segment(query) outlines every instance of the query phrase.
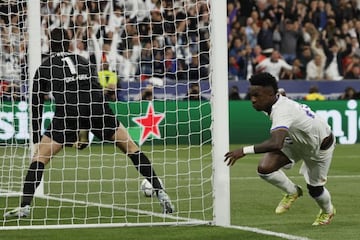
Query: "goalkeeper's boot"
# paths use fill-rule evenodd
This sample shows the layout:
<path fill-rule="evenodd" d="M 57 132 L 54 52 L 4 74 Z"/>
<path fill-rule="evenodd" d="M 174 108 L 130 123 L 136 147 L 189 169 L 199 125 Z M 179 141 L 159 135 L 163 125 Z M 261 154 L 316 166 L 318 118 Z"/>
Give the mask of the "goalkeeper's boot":
<path fill-rule="evenodd" d="M 296 186 L 297 190 L 297 192 L 293 194 L 286 194 L 280 202 L 277 207 L 275 211 L 276 214 L 281 214 L 287 212 L 290 208 L 293 202 L 298 198 L 303 195 L 303 192 L 300 186 Z"/>
<path fill-rule="evenodd" d="M 163 211 L 163 213 L 165 213 L 166 214 L 175 212 L 175 208 L 173 204 L 172 204 L 170 199 L 167 193 L 163 190 L 158 190 L 157 195 L 158 198 Z"/>
<path fill-rule="evenodd" d="M 31 206 L 27 205 L 23 207 L 18 207 L 10 211 L 6 212 L 3 216 L 5 218 L 21 218 L 28 217 L 30 214 L 30 207 Z"/>
<path fill-rule="evenodd" d="M 332 211 L 330 213 L 326 213 L 322 211 L 324 210 L 320 210 L 320 212 L 317 216 L 317 217 L 312 225 L 314 226 L 325 225 L 330 224 L 331 220 L 332 220 L 336 213 L 336 209 L 332 206 Z"/>
<path fill-rule="evenodd" d="M 81 150 L 85 148 L 89 145 L 89 140 L 88 136 L 89 132 L 88 130 L 80 130 L 78 134 L 78 139 L 73 145 L 73 147 L 78 149 Z"/>

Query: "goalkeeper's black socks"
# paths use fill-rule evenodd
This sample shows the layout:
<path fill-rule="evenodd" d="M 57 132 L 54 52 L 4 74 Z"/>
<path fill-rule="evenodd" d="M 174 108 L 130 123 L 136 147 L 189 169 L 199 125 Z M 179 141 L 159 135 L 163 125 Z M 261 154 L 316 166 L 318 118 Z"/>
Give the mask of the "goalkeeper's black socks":
<path fill-rule="evenodd" d="M 154 170 L 150 161 L 146 156 L 145 154 L 139 151 L 132 154 L 128 154 L 129 157 L 132 161 L 136 168 L 152 185 L 156 192 L 161 189 L 163 189 L 163 188 Z"/>
<path fill-rule="evenodd" d="M 44 169 L 45 166 L 43 162 L 35 161 L 30 164 L 25 180 L 23 188 L 23 195 L 22 200 L 21 207 L 23 207 L 27 205 L 30 205 L 34 194 L 36 189 L 39 185 L 40 184 Z"/>

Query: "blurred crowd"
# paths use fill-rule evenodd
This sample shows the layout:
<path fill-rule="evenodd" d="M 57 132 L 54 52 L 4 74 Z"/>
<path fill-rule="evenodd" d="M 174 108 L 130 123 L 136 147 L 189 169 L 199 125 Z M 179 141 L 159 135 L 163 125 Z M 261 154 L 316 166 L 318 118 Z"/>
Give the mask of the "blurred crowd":
<path fill-rule="evenodd" d="M 150 79 L 159 84 L 163 84 L 167 81 L 196 81 L 208 80 L 209 70 L 209 50 L 210 46 L 209 37 L 209 1 L 189 0 L 121 0 L 106 1 L 84 0 L 51 0 L 41 2 L 41 52 L 43 59 L 49 54 L 49 32 L 58 26 L 67 29 L 71 37 L 71 51 L 81 55 L 89 60 L 106 79 L 110 73 L 115 73 L 117 77 L 116 81 L 109 85 L 103 85 L 111 93 L 121 81 L 141 81 Z M 11 1 L 7 3 L 1 3 L 0 18 L 1 31 L 0 42 L 2 50 L 0 58 L 2 91 L 5 95 L 10 86 L 18 86 L 20 92 L 26 91 L 26 79 L 28 79 L 26 65 L 27 37 L 26 1 Z"/>
<path fill-rule="evenodd" d="M 151 80 L 156 84 L 164 84 L 168 81 L 198 82 L 209 78 L 210 21 L 210 0 L 50 0 L 41 0 L 41 52 L 43 59 L 49 55 L 49 32 L 56 27 L 65 27 L 71 36 L 71 51 L 88 59 L 97 68 L 103 87 L 116 99 L 113 95 L 120 82 L 129 82 Z M 271 72 L 277 79 L 310 80 L 324 80 L 335 81 L 345 79 L 360 79 L 360 1 L 354 0 L 227 0 L 228 64 L 229 80 L 247 80 L 251 74 L 261 71 Z M 27 69 L 27 1 L 9 1 L 0 1 L 0 79 L 0 95 L 6 98 L 19 99 L 26 95 L 28 74 Z"/>
<path fill-rule="evenodd" d="M 228 27 L 229 73 L 231 79 L 240 80 L 246 79 L 255 72 L 264 71 L 270 72 L 278 79 L 309 80 L 325 80 L 336 81 L 344 79 L 360 79 L 360 0 L 292 0 L 228 0 Z"/>

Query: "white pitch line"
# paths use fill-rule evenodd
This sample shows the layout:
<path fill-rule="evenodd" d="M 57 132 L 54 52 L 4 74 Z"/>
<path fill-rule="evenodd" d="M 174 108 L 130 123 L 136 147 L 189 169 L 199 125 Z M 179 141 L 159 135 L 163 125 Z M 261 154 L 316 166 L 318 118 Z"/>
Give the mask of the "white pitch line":
<path fill-rule="evenodd" d="M 178 221 L 185 221 L 183 222 L 165 222 L 157 223 L 159 222 L 150 223 L 151 226 L 162 225 L 207 225 L 211 222 L 202 220 L 187 218 L 173 216 L 168 214 L 161 214 L 148 211 L 141 210 L 121 207 L 117 207 L 112 205 L 81 201 L 77 200 L 69 199 L 64 199 L 46 195 L 43 196 L 37 196 L 37 197 L 50 200 L 54 200 L 62 202 L 75 203 L 87 205 L 113 209 L 130 212 L 155 216 L 155 217 L 172 219 Z M 255 233 L 265 235 L 274 236 L 289 240 L 310 240 L 310 239 L 298 236 L 282 233 L 270 231 L 262 229 L 244 226 L 238 226 L 233 225 L 229 226 L 223 226 L 221 227 L 236 229 Z M 57 226 L 50 225 L 46 226 L 22 226 L 26 229 L 34 229 L 38 228 L 45 229 L 52 229 L 73 228 L 77 228 L 104 227 L 121 227 L 132 226 L 132 223 L 115 223 L 113 224 L 85 224 L 73 225 L 73 224 Z M 0 189 L 0 192 L 6 192 L 10 196 L 19 196 L 22 194 L 18 192 L 13 192 Z M 10 227 L 0 228 L 0 229 L 9 230 L 16 230 L 20 228 L 19 226 L 14 226 Z M 141 226 L 141 224 L 133 224 L 133 226 Z"/>
<path fill-rule="evenodd" d="M 161 214 L 143 210 L 120 207 L 115 206 L 108 204 L 102 204 L 98 203 L 81 201 L 72 199 L 66 199 L 55 197 L 48 195 L 44 195 L 42 196 L 37 196 L 37 197 L 50 200 L 55 200 L 60 202 L 75 203 L 112 209 L 136 213 L 149 215 L 161 218 L 166 218 L 176 220 L 177 222 L 157 222 L 151 223 L 149 224 L 153 226 L 160 225 L 206 225 L 211 224 L 211 222 L 202 220 L 174 216 L 167 214 Z M 304 237 L 286 234 L 252 227 L 231 225 L 229 226 L 223 226 L 221 227 L 236 229 L 244 231 L 253 232 L 259 234 L 279 237 L 284 239 L 291 240 L 311 240 Z M 137 224 L 125 223 L 115 223 L 113 224 L 107 224 L 85 225 L 81 224 L 77 225 L 69 224 L 71 225 L 52 226 L 54 225 L 42 226 L 21 226 L 25 229 L 34 229 L 38 228 L 47 229 L 74 228 L 95 227 L 116 227 L 137 226 Z M 5 195 L 11 197 L 17 196 L 21 196 L 21 192 L 14 192 L 2 189 L 0 189 L 0 192 L 7 194 Z M 19 229 L 19 226 L 14 226 L 10 227 L 0 228 L 4 230 L 15 230 Z M 142 226 L 139 223 L 138 226 Z M 182 222 L 178 222 L 179 221 L 184 221 Z"/>
<path fill-rule="evenodd" d="M 207 221 L 196 219 L 180 217 L 168 214 L 161 213 L 157 213 L 149 211 L 142 210 L 123 207 L 116 206 L 109 204 L 103 204 L 99 203 L 82 201 L 78 200 L 63 198 L 54 197 L 49 195 L 37 195 L 36 197 L 49 200 L 53 200 L 61 202 L 74 203 L 81 204 L 89 206 L 93 206 L 111 209 L 128 212 L 141 214 L 148 215 L 161 218 L 165 218 L 174 220 L 179 221 L 185 221 L 190 223 L 188 224 L 195 223 L 203 222 L 203 224 L 207 224 L 210 222 L 208 221 Z M 20 196 L 23 195 L 19 192 L 8 191 L 4 189 L 0 189 L 1 194 L 2 193 L 6 193 L 6 196 L 11 197 Z"/>
<path fill-rule="evenodd" d="M 345 178 L 360 178 L 360 175 L 331 175 L 327 177 L 330 178 L 338 178 L 336 179 Z M 261 178 L 257 176 L 253 176 L 251 177 L 232 177 L 229 179 L 234 180 L 257 180 Z M 303 178 L 303 176 L 301 175 L 297 176 L 287 176 L 290 178 Z"/>
<path fill-rule="evenodd" d="M 227 228 L 231 228 L 245 231 L 252 232 L 259 234 L 273 236 L 278 237 L 289 240 L 310 240 L 309 238 L 293 235 L 283 233 L 275 232 L 267 230 L 252 227 L 242 226 L 230 225 L 232 226 L 225 227 Z"/>

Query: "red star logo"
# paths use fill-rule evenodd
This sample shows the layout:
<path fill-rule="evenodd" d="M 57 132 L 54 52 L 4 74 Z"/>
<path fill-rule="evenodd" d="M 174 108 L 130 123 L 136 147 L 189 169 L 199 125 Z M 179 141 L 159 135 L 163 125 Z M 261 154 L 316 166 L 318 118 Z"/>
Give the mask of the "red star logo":
<path fill-rule="evenodd" d="M 145 116 L 144 116 L 133 118 L 133 121 L 141 127 L 142 127 L 142 133 L 140 139 L 140 145 L 146 141 L 146 140 L 150 135 L 151 134 L 157 138 L 160 138 L 161 136 L 159 128 L 159 124 L 163 119 L 166 116 L 163 114 L 156 114 L 154 113 L 154 109 L 152 103 L 150 102 L 148 106 L 147 112 Z"/>

